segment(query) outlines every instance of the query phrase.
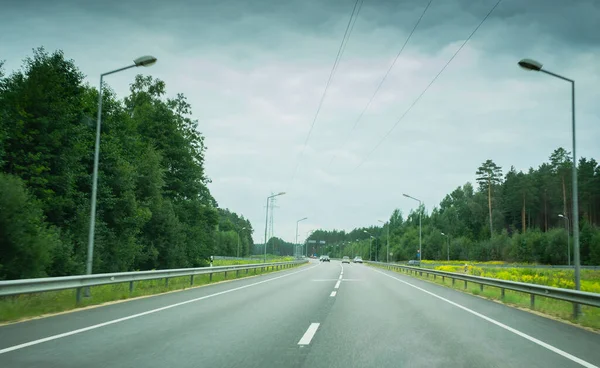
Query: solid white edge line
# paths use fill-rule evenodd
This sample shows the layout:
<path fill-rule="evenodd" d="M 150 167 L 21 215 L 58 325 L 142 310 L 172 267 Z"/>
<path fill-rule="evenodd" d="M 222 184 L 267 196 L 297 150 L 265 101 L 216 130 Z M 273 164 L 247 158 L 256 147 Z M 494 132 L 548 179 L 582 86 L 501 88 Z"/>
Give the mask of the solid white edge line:
<path fill-rule="evenodd" d="M 600 368 L 595 365 L 570 354 L 562 350 L 544 342 L 493 319 L 447 299 L 410 283 L 400 279 L 378 270 L 371 268 L 374 271 L 410 286 L 448 303 L 487 321 L 515 334 L 564 357 L 587 368 Z"/>
<path fill-rule="evenodd" d="M 312 339 L 316 333 L 320 323 L 311 323 L 307 330 L 299 341 L 297 345 L 309 345 Z"/>
<path fill-rule="evenodd" d="M 330 295 L 330 297 L 335 297 L 337 293 L 336 291 L 332 291 Z"/>
<path fill-rule="evenodd" d="M 341 281 L 342 280 L 338 280 L 335 285 L 334 288 L 337 289 L 339 288 Z"/>
<path fill-rule="evenodd" d="M 114 324 L 169 309 L 183 305 L 199 301 L 221 295 L 240 290 L 262 284 L 286 277 L 312 269 L 317 265 L 297 271 L 254 283 L 226 290 L 216 293 L 165 306 L 136 314 L 109 321 L 98 324 L 75 330 L 24 343 L 5 348 L 0 350 L 0 354 L 2 354 L 50 341 L 77 334 L 91 330 Z"/>

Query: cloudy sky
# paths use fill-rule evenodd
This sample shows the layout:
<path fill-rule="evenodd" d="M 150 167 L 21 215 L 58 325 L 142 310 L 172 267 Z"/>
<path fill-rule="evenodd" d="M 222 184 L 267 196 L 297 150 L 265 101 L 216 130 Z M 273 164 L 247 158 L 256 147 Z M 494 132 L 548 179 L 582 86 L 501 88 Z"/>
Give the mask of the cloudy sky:
<path fill-rule="evenodd" d="M 159 62 L 150 69 L 123 72 L 109 77 L 106 82 L 123 97 L 136 72 L 148 73 L 165 81 L 170 95 L 182 92 L 188 97 L 208 147 L 206 164 L 212 192 L 220 204 L 252 220 L 255 242 L 263 242 L 265 201 L 270 192 L 288 192 L 278 199 L 275 214 L 275 235 L 293 242 L 297 218 L 308 217 L 300 226 L 300 241 L 311 228 L 344 229 L 378 224 L 398 208 L 407 214 L 416 203 L 402 196 L 403 191 L 423 200 L 428 211 L 454 188 L 474 179 L 477 166 L 489 158 L 507 170 L 512 166 L 525 170 L 544 162 L 559 145 L 571 150 L 570 89 L 568 83 L 540 73 L 522 71 L 516 61 L 526 57 L 538 60 L 549 70 L 577 80 L 578 156 L 600 158 L 600 3 L 596 0 L 504 0 L 409 112 L 405 113 L 498 0 L 434 0 L 366 112 L 357 120 L 430 0 L 364 0 L 355 24 L 306 146 L 306 140 L 356 0 L 72 1 L 0 0 L 0 59 L 6 60 L 5 71 L 16 70 L 32 48 L 62 49 L 96 86 L 99 74 L 129 64 L 136 56 L 155 55 Z"/>

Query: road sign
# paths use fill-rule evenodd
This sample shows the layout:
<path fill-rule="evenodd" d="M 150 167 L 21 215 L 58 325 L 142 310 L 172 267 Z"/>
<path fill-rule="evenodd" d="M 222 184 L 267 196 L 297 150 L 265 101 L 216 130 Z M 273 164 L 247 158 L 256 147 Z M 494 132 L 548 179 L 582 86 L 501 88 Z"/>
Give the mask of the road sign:
<path fill-rule="evenodd" d="M 313 244 L 316 243 L 316 240 L 309 240 L 308 242 L 309 244 Z"/>
<path fill-rule="evenodd" d="M 320 244 L 326 244 L 326 241 L 319 241 Z"/>

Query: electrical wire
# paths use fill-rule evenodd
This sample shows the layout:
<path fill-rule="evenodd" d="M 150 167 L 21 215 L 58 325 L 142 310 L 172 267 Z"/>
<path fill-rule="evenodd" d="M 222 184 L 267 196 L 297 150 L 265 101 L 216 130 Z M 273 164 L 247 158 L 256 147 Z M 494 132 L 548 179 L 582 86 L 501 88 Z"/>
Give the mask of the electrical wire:
<path fill-rule="evenodd" d="M 360 168 L 367 160 L 371 154 L 377 150 L 377 149 L 387 138 L 398 125 L 411 110 L 433 84 L 445 70 L 472 37 L 498 6 L 503 0 L 498 0 L 496 3 L 477 26 L 471 33 L 468 37 L 461 45 L 448 61 L 431 81 L 426 87 L 412 103 L 409 107 L 396 122 L 389 131 L 388 130 L 375 146 L 364 158 L 354 170 Z"/>
<path fill-rule="evenodd" d="M 425 14 L 429 8 L 433 0 L 429 0 L 428 4 L 426 6 L 411 31 L 404 43 L 378 85 L 376 89 L 367 104 L 358 117 L 354 123 L 352 128 L 347 135 L 342 144 L 342 146 L 345 146 L 353 132 L 356 128 L 365 113 L 369 108 L 377 94 L 401 55 L 419 25 Z M 337 156 L 335 152 L 328 165 L 328 169 L 329 168 Z"/>
<path fill-rule="evenodd" d="M 358 15 L 362 6 L 364 0 L 356 0 L 342 40 L 339 47 L 338 52 L 322 95 L 308 133 L 298 157 L 292 177 L 292 183 L 294 180 L 300 164 L 300 160 L 311 136 L 318 117 L 332 80 L 340 61 L 349 39 Z"/>

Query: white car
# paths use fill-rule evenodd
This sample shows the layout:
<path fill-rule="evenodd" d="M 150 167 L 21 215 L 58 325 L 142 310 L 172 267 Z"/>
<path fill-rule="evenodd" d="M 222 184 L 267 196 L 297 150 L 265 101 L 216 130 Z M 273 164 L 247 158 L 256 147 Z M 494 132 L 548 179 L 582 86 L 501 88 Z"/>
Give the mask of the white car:
<path fill-rule="evenodd" d="M 356 263 L 361 263 L 362 265 L 363 261 L 362 258 L 357 256 L 357 257 L 354 258 L 353 262 Z"/>
<path fill-rule="evenodd" d="M 348 256 L 344 256 L 342 259 L 342 264 L 345 263 L 346 263 L 350 264 L 350 260 Z"/>

